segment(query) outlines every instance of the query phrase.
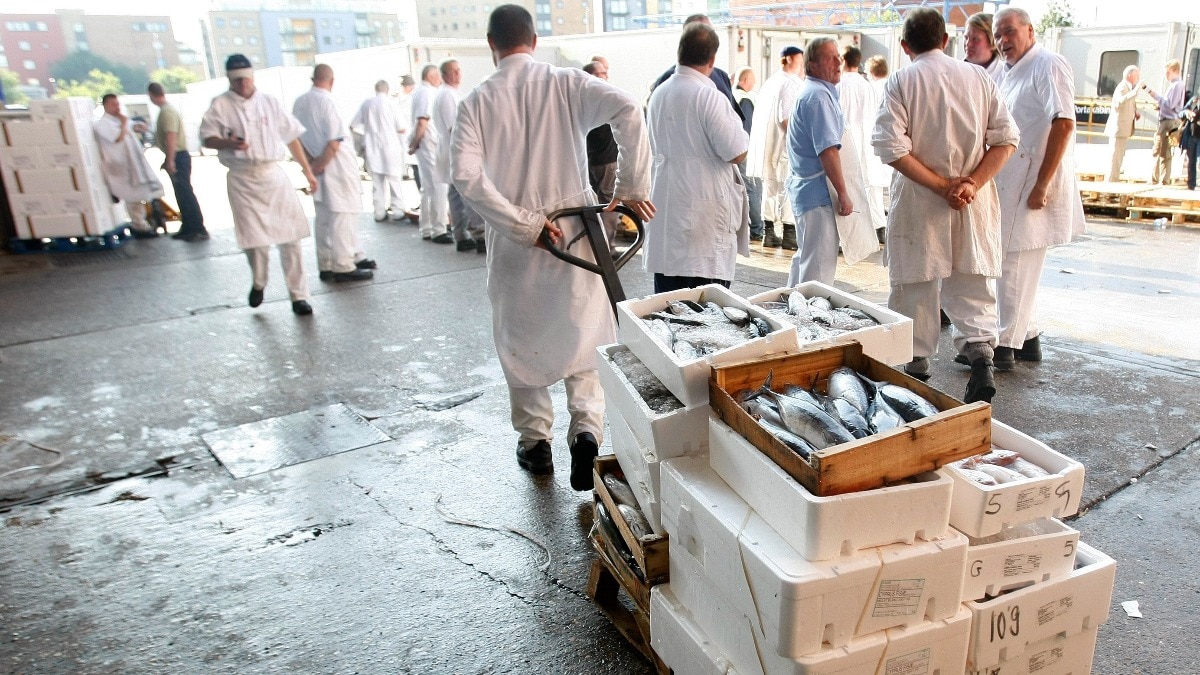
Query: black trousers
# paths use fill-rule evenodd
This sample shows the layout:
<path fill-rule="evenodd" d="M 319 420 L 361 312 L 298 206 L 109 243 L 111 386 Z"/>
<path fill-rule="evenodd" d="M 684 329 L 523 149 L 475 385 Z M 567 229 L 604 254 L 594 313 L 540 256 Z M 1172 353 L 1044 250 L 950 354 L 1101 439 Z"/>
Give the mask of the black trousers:
<path fill-rule="evenodd" d="M 178 150 L 175 157 L 175 173 L 170 175 L 172 186 L 179 208 L 181 219 L 180 233 L 202 233 L 206 231 L 199 203 L 190 182 L 191 170 L 191 156 L 186 150 Z"/>
<path fill-rule="evenodd" d="M 694 288 L 710 284 L 719 284 L 729 289 L 732 281 L 726 280 L 698 277 L 674 276 L 667 276 L 660 273 L 654 273 L 654 293 L 661 293 L 677 290 Z"/>

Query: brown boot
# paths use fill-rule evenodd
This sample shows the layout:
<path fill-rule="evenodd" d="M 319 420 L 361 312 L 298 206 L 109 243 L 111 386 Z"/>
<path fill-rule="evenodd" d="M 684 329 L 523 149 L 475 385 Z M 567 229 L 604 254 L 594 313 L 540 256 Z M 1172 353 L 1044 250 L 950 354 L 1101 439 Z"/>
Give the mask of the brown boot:
<path fill-rule="evenodd" d="M 798 250 L 796 226 L 797 225 L 785 223 L 783 225 L 783 236 L 781 246 L 784 250 L 789 250 L 793 251 Z"/>

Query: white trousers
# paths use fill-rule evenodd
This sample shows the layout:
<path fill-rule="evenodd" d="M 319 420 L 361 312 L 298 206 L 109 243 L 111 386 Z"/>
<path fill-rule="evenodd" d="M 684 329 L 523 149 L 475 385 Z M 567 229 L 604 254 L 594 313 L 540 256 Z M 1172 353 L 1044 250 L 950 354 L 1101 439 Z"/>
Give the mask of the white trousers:
<path fill-rule="evenodd" d="M 434 179 L 438 176 L 435 163 L 425 159 L 418 152 L 418 168 L 422 179 L 421 186 L 421 202 L 419 218 L 419 231 L 422 236 L 435 236 L 448 231 L 449 214 L 448 199 L 448 183 L 439 183 Z"/>
<path fill-rule="evenodd" d="M 1111 165 L 1108 177 L 1108 181 L 1113 182 L 1119 181 L 1124 157 L 1129 139 L 1129 138 L 1114 137 L 1110 139 L 1112 147 Z"/>
<path fill-rule="evenodd" d="M 357 223 L 358 213 L 333 212 L 326 207 L 324 202 L 315 202 L 314 233 L 318 270 L 346 273 L 355 270 L 355 261 L 366 257 L 360 250 L 361 246 L 359 239 Z"/>
<path fill-rule="evenodd" d="M 924 282 L 892 286 L 888 303 L 889 308 L 913 320 L 913 354 L 915 358 L 933 356 L 937 351 L 941 325 L 939 308 L 945 311 L 953 323 L 953 344 L 960 354 L 968 343 L 985 343 L 994 348 L 998 339 L 998 322 L 995 280 L 981 275 L 953 273 L 949 278 Z"/>
<path fill-rule="evenodd" d="M 381 220 L 386 217 L 387 211 L 393 206 L 399 209 L 408 210 L 403 195 L 401 177 L 377 173 L 372 173 L 372 192 L 374 216 L 376 220 Z"/>
<path fill-rule="evenodd" d="M 579 433 L 589 432 L 594 435 L 599 445 L 603 439 L 604 399 L 597 370 L 588 370 L 564 378 L 570 417 L 567 439 L 572 442 Z M 539 440 L 551 441 L 554 413 L 549 387 L 513 387 L 509 387 L 513 429 L 519 433 L 519 444 L 529 448 Z"/>
<path fill-rule="evenodd" d="M 837 264 L 839 238 L 832 206 L 822 206 L 806 211 L 798 217 L 796 225 L 798 251 L 793 255 L 788 285 L 793 286 L 805 281 L 817 281 L 829 285 L 833 285 Z"/>
<path fill-rule="evenodd" d="M 1022 251 L 1006 252 L 1003 258 L 1001 274 L 997 286 L 997 298 L 999 321 L 999 346 L 1021 348 L 1025 340 L 1038 336 L 1040 332 L 1036 320 L 1036 304 L 1037 292 L 1043 270 L 1047 249 L 1043 248 Z"/>
<path fill-rule="evenodd" d="M 796 223 L 796 218 L 793 213 L 793 209 L 785 183 L 764 177 L 762 181 L 761 214 L 763 220 L 775 222 L 777 227 L 782 223 L 791 224 Z M 783 231 L 780 226 L 779 231 Z"/>
<path fill-rule="evenodd" d="M 300 241 L 276 244 L 290 297 L 292 301 L 311 299 L 309 293 L 303 267 Z M 253 288 L 264 289 L 268 281 L 269 246 L 244 249 L 250 265 L 253 277 Z"/>
<path fill-rule="evenodd" d="M 133 229 L 140 230 L 150 230 L 152 229 L 147 219 L 145 211 L 145 203 L 134 201 L 124 200 L 124 204 Z"/>

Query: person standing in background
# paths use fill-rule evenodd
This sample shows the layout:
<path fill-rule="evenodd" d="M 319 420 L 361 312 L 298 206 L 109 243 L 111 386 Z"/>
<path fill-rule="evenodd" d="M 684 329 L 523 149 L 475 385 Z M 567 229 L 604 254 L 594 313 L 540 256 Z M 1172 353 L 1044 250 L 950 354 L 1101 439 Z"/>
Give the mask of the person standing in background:
<path fill-rule="evenodd" d="M 121 106 L 116 94 L 109 93 L 102 97 L 103 116 L 92 125 L 100 149 L 102 170 L 111 194 L 124 202 L 129 219 L 132 236 L 140 239 L 157 237 L 158 233 L 147 221 L 145 204 L 163 195 L 162 186 L 145 156 L 143 148 L 128 118 L 121 110 Z"/>
<path fill-rule="evenodd" d="M 181 228 L 172 238 L 189 242 L 202 241 L 210 238 L 204 225 L 203 214 L 190 182 L 191 172 L 191 157 L 187 145 L 181 116 L 175 107 L 169 103 L 161 84 L 152 81 L 147 88 L 148 96 L 153 104 L 160 109 L 155 125 L 155 144 L 164 154 L 163 168 L 169 176 L 179 208 Z"/>
<path fill-rule="evenodd" d="M 398 221 L 411 215 L 405 205 L 401 183 L 405 172 L 405 150 L 401 140 L 405 131 L 397 105 L 389 94 L 390 86 L 386 80 L 379 80 L 374 87 L 375 95 L 363 102 L 350 123 L 351 129 L 362 130 L 364 150 L 364 160 L 372 181 L 372 199 L 375 222 L 387 220 L 390 211 L 392 220 Z"/>
<path fill-rule="evenodd" d="M 460 88 L 461 70 L 457 60 L 449 59 L 439 65 L 442 82 L 432 108 L 432 122 L 440 141 L 437 148 L 437 173 L 450 179 L 450 138 L 457 114 L 458 105 L 463 95 Z M 486 253 L 483 221 L 463 199 L 453 183 L 447 183 L 447 194 L 451 230 L 459 252 L 474 251 Z"/>
<path fill-rule="evenodd" d="M 587 147 L 589 184 L 595 193 L 600 204 L 607 204 L 612 201 L 616 179 L 618 148 L 610 126 L 606 124 L 589 131 L 586 139 Z M 601 213 L 601 220 L 605 230 L 610 251 L 614 250 L 620 215 L 613 212 Z M 581 67 L 583 71 L 608 82 L 608 70 L 605 62 L 595 60 Z"/>
<path fill-rule="evenodd" d="M 1140 72 L 1137 66 L 1131 65 L 1124 69 L 1122 81 L 1116 87 L 1113 94 L 1108 118 L 1105 127 L 1105 135 L 1109 137 L 1112 148 L 1111 162 L 1108 180 L 1112 182 L 1119 181 L 1127 145 L 1134 132 L 1136 121 L 1141 117 L 1136 108 L 1136 101 L 1139 91 Z"/>
<path fill-rule="evenodd" d="M 756 104 L 756 77 L 753 69 L 748 66 L 742 66 L 734 74 L 734 98 L 742 113 L 743 129 L 748 135 L 751 133 Z M 761 178 L 751 177 L 747 174 L 747 160 L 743 160 L 738 167 L 745 185 L 749 204 L 750 241 L 761 243 L 764 236 L 764 225 L 761 212 L 762 184 Z"/>
<path fill-rule="evenodd" d="M 798 91 L 803 80 L 804 51 L 794 46 L 787 46 L 780 53 L 780 69 L 766 80 L 758 93 L 746 164 L 748 177 L 761 179 L 761 214 L 764 228 L 763 247 L 797 250 L 795 220 L 785 184 L 790 172 L 787 142 L 788 127 Z M 776 231 L 777 223 L 782 230 L 783 238 Z"/>
<path fill-rule="evenodd" d="M 407 150 L 417 156 L 421 199 L 419 218 L 419 229 L 423 240 L 441 244 L 455 243 L 453 236 L 448 230 L 448 219 L 447 178 L 437 173 L 437 147 L 439 140 L 437 133 L 431 122 L 432 108 L 441 79 L 438 67 L 428 63 L 422 70 L 422 82 L 412 96 L 412 133 Z"/>
<path fill-rule="evenodd" d="M 970 16 L 967 22 L 965 42 L 966 61 L 983 68 L 997 85 L 1003 79 L 1005 60 L 999 56 L 993 31 L 993 16 L 988 13 L 977 13 Z"/>
<path fill-rule="evenodd" d="M 1185 103 L 1185 91 L 1181 76 L 1181 61 L 1172 59 L 1165 64 L 1165 77 L 1169 84 L 1164 94 L 1160 95 L 1142 83 L 1147 93 L 1159 103 L 1159 121 L 1154 140 L 1152 154 L 1155 160 L 1151 182 L 1162 185 L 1171 184 L 1172 145 L 1173 137 L 1181 126 L 1180 113 Z"/>
<path fill-rule="evenodd" d="M 839 101 L 845 121 L 840 154 L 843 172 L 851 199 L 859 207 L 847 217 L 835 217 L 843 259 L 847 265 L 853 265 L 880 250 L 876 232 L 884 227 L 886 222 L 882 204 L 870 200 L 869 173 L 871 164 L 878 160 L 871 148 L 871 131 L 880 102 L 876 89 L 859 72 L 863 53 L 856 47 L 846 47 L 843 53 L 843 71 L 837 87 Z"/>

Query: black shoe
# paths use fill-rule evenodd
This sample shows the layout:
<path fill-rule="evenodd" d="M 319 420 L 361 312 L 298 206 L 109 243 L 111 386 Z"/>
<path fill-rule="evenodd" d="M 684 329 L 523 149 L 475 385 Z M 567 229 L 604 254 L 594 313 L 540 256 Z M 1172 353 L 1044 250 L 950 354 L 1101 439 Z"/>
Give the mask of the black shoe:
<path fill-rule="evenodd" d="M 1013 348 L 997 346 L 994 350 L 993 363 L 995 370 L 1006 371 L 1012 370 L 1015 366 L 1015 352 Z"/>
<path fill-rule="evenodd" d="M 377 269 L 377 264 L 374 260 L 370 259 L 364 259 L 356 262 L 355 265 L 357 269 L 367 269 L 372 270 Z"/>
<path fill-rule="evenodd" d="M 1040 335 L 1026 340 L 1019 349 L 1014 350 L 1014 358 L 1025 361 L 1038 362 L 1042 361 L 1042 353 L 1040 347 Z"/>
<path fill-rule="evenodd" d="M 141 230 L 130 227 L 131 236 L 136 239 L 144 239 L 157 238 L 159 235 L 157 231 L 152 229 L 150 230 Z"/>
<path fill-rule="evenodd" d="M 475 241 L 471 239 L 464 239 L 456 243 L 456 250 L 460 252 L 475 251 L 477 247 Z"/>
<path fill-rule="evenodd" d="M 319 270 L 319 280 L 324 281 L 329 281 L 333 280 L 334 276 L 334 272 L 330 270 Z"/>
<path fill-rule="evenodd" d="M 783 242 L 774 232 L 766 232 L 762 241 L 762 246 L 765 248 L 780 248 Z"/>
<path fill-rule="evenodd" d="M 422 239 L 426 241 L 430 241 L 432 239 L 432 235 L 426 234 L 427 235 L 422 235 Z"/>
<path fill-rule="evenodd" d="M 297 300 L 292 302 L 292 311 L 297 315 L 310 315 L 313 313 L 313 309 L 310 304 L 310 303 L 305 300 Z"/>
<path fill-rule="evenodd" d="M 594 489 L 593 470 L 594 459 L 598 456 L 598 445 L 594 436 L 589 432 L 584 432 L 577 435 L 570 449 L 571 455 L 571 461 L 570 484 L 575 491 L 585 491 Z"/>
<path fill-rule="evenodd" d="M 369 269 L 356 269 L 349 272 L 333 272 L 332 277 L 335 282 L 365 281 L 373 278 L 373 271 Z"/>
<path fill-rule="evenodd" d="M 946 311 L 942 310 L 940 312 L 941 327 L 946 327 L 952 325 L 952 321 L 945 312 Z"/>
<path fill-rule="evenodd" d="M 784 250 L 796 251 L 798 249 L 796 225 L 783 223 L 783 235 L 781 243 L 781 248 Z"/>
<path fill-rule="evenodd" d="M 210 239 L 210 234 L 206 231 L 201 231 L 199 232 L 195 232 L 189 233 L 181 239 L 184 241 L 190 243 L 201 241 L 206 241 Z"/>
<path fill-rule="evenodd" d="M 184 240 L 190 233 L 182 230 L 171 235 L 170 235 L 172 239 L 180 240 Z"/>
<path fill-rule="evenodd" d="M 971 375 L 966 387 L 964 402 L 969 403 L 979 401 L 990 402 L 996 392 L 993 369 L 993 359 L 983 356 L 971 361 Z"/>
<path fill-rule="evenodd" d="M 454 239 L 452 234 L 448 232 L 444 232 L 440 234 L 431 238 L 431 242 L 439 244 L 449 244 L 454 243 Z"/>
<path fill-rule="evenodd" d="M 886 228 L 876 228 L 876 234 L 878 243 L 882 245 L 886 245 Z"/>
<path fill-rule="evenodd" d="M 529 449 L 518 444 L 517 451 L 517 461 L 522 468 L 536 475 L 548 474 L 553 472 L 552 450 L 549 441 L 541 440 Z"/>
<path fill-rule="evenodd" d="M 486 243 L 484 239 L 479 239 L 475 241 L 476 245 L 476 252 L 479 254 L 486 254 L 487 250 Z"/>
<path fill-rule="evenodd" d="M 383 217 L 376 217 L 374 218 L 375 222 L 384 222 L 388 220 L 388 216 L 386 215 Z"/>
<path fill-rule="evenodd" d="M 252 287 L 248 297 L 248 302 L 250 307 L 259 307 L 263 301 L 264 295 L 263 289 L 257 289 Z"/>

